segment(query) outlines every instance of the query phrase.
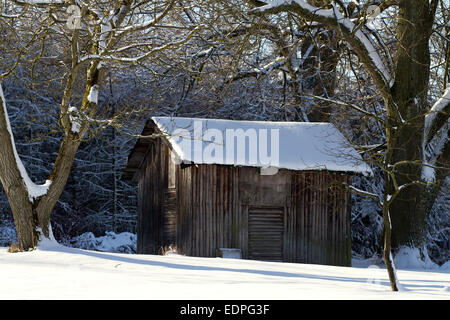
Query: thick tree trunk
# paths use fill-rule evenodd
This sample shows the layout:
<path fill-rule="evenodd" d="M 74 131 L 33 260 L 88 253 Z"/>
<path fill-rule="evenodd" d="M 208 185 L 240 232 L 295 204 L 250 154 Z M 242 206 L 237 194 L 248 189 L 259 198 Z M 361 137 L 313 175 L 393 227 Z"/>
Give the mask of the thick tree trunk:
<path fill-rule="evenodd" d="M 72 132 L 70 124 L 61 143 L 58 155 L 49 178 L 51 182 L 46 192 L 37 197 L 33 197 L 24 180 L 25 170 L 15 150 L 11 129 L 8 125 L 9 121 L 6 106 L 2 92 L 0 90 L 0 146 L 0 180 L 5 189 L 12 212 L 15 224 L 18 240 L 18 249 L 22 251 L 27 251 L 36 247 L 41 236 L 50 237 L 51 233 L 50 219 L 52 211 L 66 184 L 76 153 L 81 142 L 80 137 L 84 136 L 87 131 L 87 124 L 78 132 Z"/>
<path fill-rule="evenodd" d="M 38 223 L 45 237 L 49 237 L 50 217 L 53 209 L 60 196 L 63 191 L 70 173 L 73 162 L 81 140 L 74 138 L 70 132 L 62 141 L 59 152 L 49 179 L 53 181 L 46 195 L 39 199 L 35 205 L 35 209 Z"/>
<path fill-rule="evenodd" d="M 309 93 L 313 95 L 330 99 L 333 98 L 336 85 L 336 68 L 339 60 L 338 43 L 339 39 L 335 30 L 320 29 L 314 37 L 307 37 L 303 39 L 301 49 L 303 57 L 309 52 L 308 56 L 303 62 L 303 73 L 301 76 L 305 79 L 302 87 L 303 93 Z M 310 109 L 306 111 L 309 122 L 330 122 L 331 116 L 331 106 L 330 102 L 318 101 Z M 316 7 L 325 7 L 332 2 L 329 0 L 310 0 L 307 2 Z"/>
<path fill-rule="evenodd" d="M 429 1 L 419 0 L 400 0 L 399 5 L 397 36 L 398 43 L 397 52 L 397 70 L 395 78 L 395 83 L 391 90 L 392 100 L 386 102 L 389 120 L 386 128 L 388 149 L 387 158 L 390 168 L 395 170 L 395 181 L 399 186 L 421 180 L 423 153 L 422 147 L 424 122 L 424 116 L 428 107 L 427 97 L 430 67 L 429 38 L 431 34 L 434 13 L 431 12 Z M 421 247 L 425 222 L 425 188 L 420 185 L 413 185 L 402 190 L 390 207 L 392 222 L 392 239 L 394 248 L 401 246 L 410 246 Z M 389 179 L 387 187 L 388 194 L 394 194 L 394 181 Z"/>
<path fill-rule="evenodd" d="M 33 204 L 31 201 L 16 159 L 16 154 L 12 134 L 8 125 L 9 122 L 6 107 L 6 103 L 4 100 L 2 87 L 0 81 L 0 171 L 0 179 L 6 194 L 13 214 L 18 240 L 18 246 L 20 250 L 27 250 L 35 246 L 38 238 L 35 225 L 36 219 L 34 212 Z"/>
<path fill-rule="evenodd" d="M 308 93 L 329 99 L 333 98 L 336 85 L 336 69 L 339 57 L 338 50 L 338 38 L 334 30 L 321 30 L 319 35 L 314 38 L 305 38 L 302 43 L 301 52 L 302 50 L 302 56 L 309 55 L 303 62 L 303 70 L 301 75 L 303 79 L 302 89 L 303 93 Z M 309 122 L 330 122 L 331 114 L 331 105 L 329 102 L 319 101 L 308 110 L 306 110 Z"/>
<path fill-rule="evenodd" d="M 5 188 L 5 190 L 13 215 L 18 241 L 18 248 L 22 251 L 26 251 L 35 247 L 39 238 L 36 226 L 36 216 L 34 213 L 33 206 L 27 195 L 23 190 L 21 184 L 23 184 L 22 180 L 18 179 L 13 183 L 9 185 L 9 188 Z M 4 186 L 8 185 L 7 179 L 2 179 L 2 183 Z M 3 167 L 3 159 L 0 162 Z"/>
<path fill-rule="evenodd" d="M 11 140 L 3 134 L 2 125 L 4 122 L 0 115 L 0 144 L 5 148 L 0 153 L 0 176 L 3 187 L 4 186 L 13 215 L 18 239 L 18 245 L 20 250 L 25 251 L 32 249 L 36 246 L 41 235 L 39 231 L 46 237 L 49 238 L 51 234 L 50 218 L 53 209 L 63 190 L 68 178 L 80 141 L 66 136 L 62 143 L 53 169 L 49 179 L 52 183 L 45 195 L 31 201 L 29 195 L 17 166 L 11 146 Z"/>

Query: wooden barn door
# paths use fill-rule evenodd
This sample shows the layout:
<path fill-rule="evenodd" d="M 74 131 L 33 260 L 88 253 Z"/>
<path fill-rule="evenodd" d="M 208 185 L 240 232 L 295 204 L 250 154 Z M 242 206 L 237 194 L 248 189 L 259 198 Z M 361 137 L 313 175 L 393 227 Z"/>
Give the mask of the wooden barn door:
<path fill-rule="evenodd" d="M 284 228 L 284 220 L 285 208 L 280 206 L 248 206 L 248 258 L 253 260 L 276 261 L 284 261 L 283 250 Z"/>

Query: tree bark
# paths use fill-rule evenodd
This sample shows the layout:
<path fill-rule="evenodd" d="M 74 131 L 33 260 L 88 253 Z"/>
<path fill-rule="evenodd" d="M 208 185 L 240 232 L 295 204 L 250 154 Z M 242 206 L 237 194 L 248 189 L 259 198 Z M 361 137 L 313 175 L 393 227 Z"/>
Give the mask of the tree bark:
<path fill-rule="evenodd" d="M 81 142 L 81 140 L 70 135 L 65 137 L 62 142 L 53 168 L 49 179 L 52 183 L 46 195 L 45 195 L 36 202 L 35 208 L 38 224 L 42 231 L 44 236 L 48 238 L 50 235 L 50 219 L 52 211 L 58 199 L 63 191 L 70 173 L 76 153 Z"/>
<path fill-rule="evenodd" d="M 335 30 L 321 30 L 319 35 L 316 36 L 315 39 L 306 37 L 302 42 L 302 56 L 306 55 L 309 50 L 309 55 L 303 62 L 303 72 L 299 75 L 303 78 L 302 93 L 296 92 L 296 94 L 309 93 L 315 96 L 323 97 L 329 99 L 333 97 L 336 85 L 336 69 L 339 57 L 338 50 L 338 38 Z M 329 102 L 319 101 L 306 111 L 309 122 L 330 122 L 331 116 L 331 105 Z"/>
<path fill-rule="evenodd" d="M 385 204 L 383 207 L 384 231 L 383 259 L 385 263 L 387 270 L 390 284 L 392 291 L 398 291 L 398 281 L 393 260 L 392 255 L 392 250 L 391 241 L 392 237 L 391 219 L 389 211 L 389 206 Z"/>
<path fill-rule="evenodd" d="M 13 141 L 12 133 L 8 127 L 9 122 L 6 107 L 6 103 L 3 99 L 3 92 L 0 81 L 0 173 L 0 179 L 6 194 L 13 214 L 18 240 L 18 246 L 20 250 L 28 250 L 36 245 L 38 238 L 34 224 L 36 217 L 33 204 L 29 198 L 28 192 L 19 169 L 15 155 L 15 148 Z"/>
<path fill-rule="evenodd" d="M 428 108 L 427 96 L 430 71 L 430 60 L 429 39 L 431 35 L 434 15 L 428 1 L 400 0 L 399 5 L 397 35 L 398 42 L 396 60 L 397 65 L 394 84 L 391 90 L 391 100 L 386 101 L 388 117 L 388 123 L 386 127 L 387 143 L 387 162 L 390 167 L 395 166 L 395 180 L 399 186 L 421 180 L 423 153 L 423 132 L 425 115 Z M 425 188 L 419 184 L 403 189 L 392 203 L 390 209 L 392 221 L 392 233 L 393 247 L 406 246 L 421 247 L 423 239 L 425 222 Z M 387 186 L 387 194 L 393 194 L 394 188 L 392 179 L 390 179 Z"/>
<path fill-rule="evenodd" d="M 296 92 L 296 94 L 302 94 L 306 93 L 330 99 L 333 97 L 336 85 L 336 69 L 338 62 L 339 55 L 338 50 L 338 39 L 336 31 L 332 29 L 326 29 L 322 27 L 318 29 L 316 34 L 303 37 L 301 49 L 302 57 L 309 55 L 304 59 L 300 76 L 303 78 L 302 93 Z M 309 122 L 330 122 L 331 116 L 331 103 L 323 101 L 318 101 L 306 111 Z M 316 7 L 326 7 L 330 5 L 331 0 L 308 0 L 308 3 Z"/>
<path fill-rule="evenodd" d="M 402 189 L 390 206 L 390 212 L 392 221 L 392 247 L 407 246 L 422 247 L 425 226 L 426 206 L 427 199 L 433 199 L 426 188 L 420 184 L 422 172 L 424 158 L 423 145 L 429 142 L 430 137 L 424 138 L 425 115 L 430 108 L 427 97 L 430 74 L 430 55 L 429 42 L 432 31 L 438 0 L 411 0 L 387 1 L 383 8 L 395 4 L 398 8 L 397 21 L 397 45 L 394 66 L 377 60 L 383 60 L 381 56 L 373 58 L 371 48 L 366 44 L 371 41 L 364 37 L 364 31 L 351 23 L 339 10 L 345 5 L 341 2 L 333 1 L 332 10 L 309 6 L 303 1 L 285 1 L 268 5 L 265 1 L 249 1 L 258 7 L 251 11 L 255 14 L 268 14 L 289 11 L 296 12 L 304 18 L 321 23 L 339 33 L 348 43 L 368 72 L 385 102 L 387 113 L 387 121 L 385 125 L 387 144 L 387 152 L 383 166 L 383 170 L 394 170 L 394 178 L 388 180 L 385 189 L 386 194 L 393 194 L 395 188 L 406 184 L 410 186 Z M 441 111 L 437 116 L 439 121 L 434 121 L 432 130 L 437 131 L 449 118 Z M 319 6 L 325 3 L 320 0 L 306 1 Z M 448 159 L 448 145 L 440 161 Z M 450 108 L 450 103 L 445 109 Z"/>
<path fill-rule="evenodd" d="M 61 142 L 58 154 L 49 177 L 50 184 L 38 189 L 38 193 L 31 194 L 27 185 L 35 186 L 27 179 L 23 178 L 26 174 L 19 157 L 15 150 L 14 140 L 9 125 L 6 106 L 2 93 L 0 104 L 0 177 L 2 183 L 5 188 L 15 221 L 19 240 L 19 250 L 26 250 L 33 249 L 37 244 L 41 235 L 47 237 L 51 237 L 50 222 L 51 213 L 65 186 L 78 148 L 89 129 L 90 123 L 95 116 L 98 108 L 98 97 L 104 65 L 99 62 L 107 60 L 117 62 L 131 62 L 126 58 L 112 58 L 109 51 L 113 47 L 124 37 L 131 34 L 139 34 L 154 27 L 171 11 L 177 1 L 170 0 L 160 11 L 155 7 L 159 13 L 154 19 L 138 25 L 120 29 L 127 16 L 133 17 L 132 6 L 134 1 L 111 1 L 110 16 L 99 17 L 94 6 L 83 5 L 80 9 L 83 20 L 90 20 L 93 26 L 92 31 L 88 36 L 90 42 L 79 42 L 79 29 L 75 28 L 67 34 L 70 41 L 71 64 L 67 74 L 65 87 L 60 108 L 60 123 L 64 130 L 64 136 Z M 79 69 L 87 62 L 89 62 L 87 69 L 84 96 L 80 106 L 76 110 L 70 109 L 70 103 L 73 98 L 73 89 Z M 139 62 L 149 57 L 153 54 L 183 43 L 189 40 L 198 28 L 194 28 L 183 41 L 175 42 L 150 50 L 144 55 L 139 55 L 133 62 Z M 86 47 L 81 51 L 80 43 L 89 43 L 89 55 L 81 59 L 78 54 L 85 51 Z M 58 9 L 65 9 L 66 4 L 62 4 Z M 39 6 L 47 7 L 50 5 L 43 3 Z M 25 6 L 25 3 L 16 3 L 20 6 Z M 0 73 L 0 90 L 2 77 Z M 114 30 L 120 30 L 119 34 Z"/>
<path fill-rule="evenodd" d="M 89 122 L 80 120 L 80 131 L 74 133 L 67 113 L 62 112 L 62 121 L 65 132 L 58 154 L 48 179 L 51 183 L 46 193 L 37 198 L 32 199 L 23 179 L 18 163 L 21 162 L 18 155 L 15 151 L 14 141 L 11 130 L 8 126 L 9 121 L 5 102 L 1 90 L 0 99 L 0 146 L 0 178 L 5 190 L 10 204 L 14 219 L 17 233 L 19 250 L 27 251 L 36 247 L 41 236 L 51 238 L 50 219 L 52 211 L 66 184 L 79 146 L 89 127 Z M 86 111 L 89 116 L 93 116 L 97 108 L 97 102 L 88 101 L 87 96 L 93 86 L 99 85 L 101 77 L 101 71 L 97 62 L 91 64 L 88 70 L 87 84 L 81 109 Z"/>

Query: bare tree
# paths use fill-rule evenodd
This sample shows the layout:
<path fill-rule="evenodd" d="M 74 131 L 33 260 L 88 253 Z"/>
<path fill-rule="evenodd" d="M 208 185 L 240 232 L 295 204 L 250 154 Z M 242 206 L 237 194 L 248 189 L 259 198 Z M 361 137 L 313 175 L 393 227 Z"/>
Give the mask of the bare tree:
<path fill-rule="evenodd" d="M 394 275 L 391 253 L 391 232 L 395 246 L 415 246 L 420 247 L 423 240 L 427 196 L 426 179 L 422 176 L 425 169 L 430 166 L 424 157 L 424 150 L 435 139 L 441 141 L 435 168 L 439 169 L 444 176 L 448 175 L 448 155 L 449 142 L 447 137 L 450 102 L 450 90 L 446 89 L 443 95 L 434 105 L 430 105 L 428 97 L 430 76 L 430 54 L 429 41 L 432 34 L 439 0 L 365 1 L 358 6 L 355 1 L 348 4 L 340 1 L 331 1 L 327 6 L 317 7 L 306 1 L 296 0 L 294 1 L 250 1 L 257 6 L 252 12 L 257 15 L 278 14 L 282 12 L 294 12 L 308 20 L 322 24 L 328 28 L 336 31 L 351 48 L 370 76 L 384 102 L 386 115 L 386 120 L 364 109 L 358 110 L 363 114 L 377 118 L 383 123 L 386 135 L 386 150 L 383 161 L 386 192 L 382 204 L 385 228 L 384 258 L 390 275 L 392 290 L 398 289 Z M 389 8 L 395 11 L 395 28 L 396 46 L 394 52 L 390 52 L 376 31 L 367 26 L 368 16 L 374 17 Z M 375 9 L 368 13 L 368 7 Z"/>
<path fill-rule="evenodd" d="M 17 0 L 3 7 L 1 19 L 9 33 L 14 26 L 19 26 L 17 33 L 25 26 L 33 26 L 25 34 L 28 41 L 15 50 L 16 62 L 2 73 L 0 80 L 9 75 L 29 54 L 28 50 L 39 42 L 42 46 L 39 54 L 33 58 L 39 60 L 49 53 L 47 46 L 50 40 L 56 41 L 51 49 L 69 47 L 69 61 L 55 61 L 65 66 L 64 86 L 60 106 L 59 123 L 64 133 L 55 162 L 45 184 L 40 185 L 33 183 L 29 177 L 15 148 L 14 137 L 9 123 L 6 102 L 2 90 L 0 90 L 0 144 L 3 146 L 0 151 L 0 179 L 4 187 L 13 213 L 20 250 L 29 250 L 36 246 L 41 236 L 51 237 L 50 215 L 65 186 L 78 148 L 93 124 L 98 122 L 95 118 L 98 108 L 98 98 L 104 71 L 112 64 L 138 64 L 150 58 L 180 47 L 189 41 L 198 30 L 198 26 L 179 27 L 172 39 L 162 38 L 155 32 L 165 21 L 174 28 L 179 10 L 176 6 L 176 1 L 140 1 L 136 0 L 110 1 L 23 1 Z"/>

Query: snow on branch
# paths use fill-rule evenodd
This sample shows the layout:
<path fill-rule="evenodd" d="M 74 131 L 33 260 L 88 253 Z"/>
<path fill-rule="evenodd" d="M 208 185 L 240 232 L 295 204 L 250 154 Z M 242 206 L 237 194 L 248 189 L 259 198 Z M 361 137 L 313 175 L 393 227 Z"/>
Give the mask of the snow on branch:
<path fill-rule="evenodd" d="M 6 19 L 10 19 L 19 18 L 21 14 L 16 14 L 12 15 L 3 13 L 0 13 L 0 17 Z"/>
<path fill-rule="evenodd" d="M 75 107 L 69 107 L 68 109 L 69 115 L 69 119 L 71 124 L 71 128 L 72 132 L 77 133 L 79 133 L 81 128 L 81 123 L 78 118 L 78 109 Z"/>
<path fill-rule="evenodd" d="M 379 208 L 383 207 L 383 202 L 379 195 L 378 195 L 374 193 L 359 189 L 351 185 L 346 185 L 349 189 L 350 191 L 354 193 L 365 197 L 374 198 L 376 199 L 378 204 L 381 207 Z"/>
<path fill-rule="evenodd" d="M 87 100 L 91 103 L 93 103 L 98 104 L 99 86 L 100 85 L 96 84 L 92 86 L 87 97 Z"/>
<path fill-rule="evenodd" d="M 176 1 L 172 0 L 173 1 L 170 1 L 166 7 L 163 12 L 153 19 L 142 23 L 137 24 L 133 24 L 129 26 L 122 28 L 116 30 L 120 33 L 131 32 L 132 32 L 144 30 L 154 26 L 164 18 L 174 6 Z"/>
<path fill-rule="evenodd" d="M 251 10 L 251 13 L 259 15 L 270 13 L 278 13 L 286 11 L 293 11 L 310 20 L 321 23 L 340 32 L 358 56 L 368 70 L 374 77 L 375 82 L 382 92 L 389 95 L 389 88 L 394 84 L 394 79 L 384 59 L 379 53 L 377 48 L 367 32 L 364 32 L 363 26 L 356 26 L 351 19 L 344 16 L 334 3 L 332 9 L 325 9 L 316 7 L 309 4 L 303 0 L 278 0 L 276 1 L 257 1 L 258 5 L 265 4 Z"/>
<path fill-rule="evenodd" d="M 376 114 L 365 110 L 358 106 L 357 105 L 341 101 L 334 99 L 330 99 L 315 95 L 305 95 L 325 102 L 331 103 L 338 106 L 342 106 L 350 108 L 365 115 L 373 118 L 377 120 L 381 123 L 384 123 L 385 121 L 380 114 Z"/>
<path fill-rule="evenodd" d="M 62 0 L 13 0 L 14 3 L 18 5 L 25 6 L 31 5 L 34 6 L 39 6 L 58 5 L 64 5 L 66 1 Z"/>
<path fill-rule="evenodd" d="M 278 58 L 271 62 L 261 68 L 256 68 L 256 67 L 249 70 L 240 71 L 235 75 L 228 80 L 229 82 L 234 81 L 248 77 L 255 77 L 257 78 L 261 76 L 267 75 L 273 71 L 273 70 L 281 67 L 286 64 L 287 60 L 286 58 L 282 57 L 278 57 Z"/>
<path fill-rule="evenodd" d="M 198 26 L 191 31 L 185 38 L 178 41 L 168 43 L 162 46 L 156 47 L 141 55 L 133 57 L 123 57 L 107 54 L 90 54 L 79 58 L 78 63 L 89 61 L 97 60 L 104 61 L 111 61 L 121 63 L 138 63 L 147 58 L 158 52 L 163 51 L 171 47 L 181 45 L 185 43 L 199 30 L 200 26 Z"/>
<path fill-rule="evenodd" d="M 450 111 L 450 85 L 444 92 L 444 94 L 437 100 L 428 113 L 425 117 L 424 132 L 424 143 L 427 144 L 432 140 L 437 132 L 448 122 Z"/>
<path fill-rule="evenodd" d="M 0 84 L 0 97 L 4 119 L 6 123 L 6 129 L 10 137 L 11 145 L 17 168 L 20 174 L 28 194 L 28 198 L 32 203 L 36 199 L 46 194 L 51 184 L 52 180 L 47 180 L 45 184 L 41 185 L 37 185 L 30 179 L 24 166 L 16 149 L 13 133 L 10 124 L 5 100 L 1 83 Z"/>

